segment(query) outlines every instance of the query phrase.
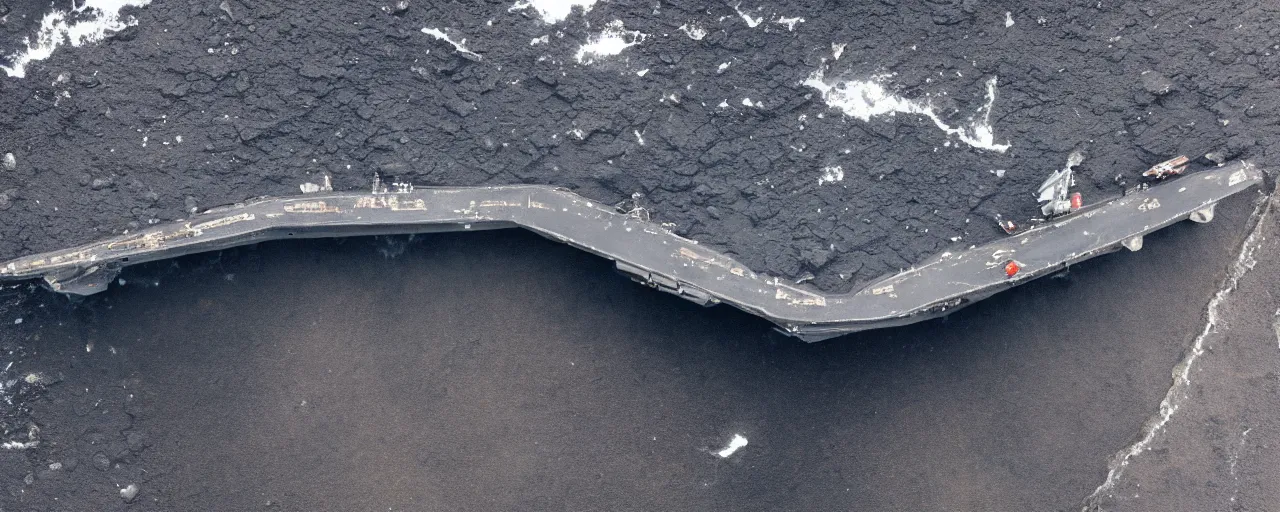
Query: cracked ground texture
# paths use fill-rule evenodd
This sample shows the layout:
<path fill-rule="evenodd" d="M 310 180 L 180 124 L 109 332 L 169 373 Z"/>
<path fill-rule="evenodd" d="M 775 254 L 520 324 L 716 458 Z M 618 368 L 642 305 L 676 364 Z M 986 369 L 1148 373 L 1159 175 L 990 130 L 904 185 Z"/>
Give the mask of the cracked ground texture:
<path fill-rule="evenodd" d="M 993 215 L 1024 221 L 1036 215 L 1034 188 L 1076 148 L 1086 153 L 1076 181 L 1088 202 L 1116 195 L 1150 164 L 1180 153 L 1277 162 L 1280 58 L 1275 47 L 1278 6 L 1265 2 L 1221 2 L 1209 9 L 1184 2 L 1072 3 L 883 2 L 850 4 L 794 1 L 738 6 L 709 2 L 601 2 L 554 25 L 504 2 L 411 2 L 406 11 L 381 2 L 268 3 L 156 1 L 124 12 L 138 23 L 98 44 L 63 49 L 26 67 L 26 78 L 0 77 L 0 151 L 14 153 L 17 167 L 0 173 L 0 258 L 59 248 L 257 196 L 298 193 L 298 185 L 330 174 L 337 189 L 365 188 L 374 174 L 422 185 L 554 184 L 610 204 L 643 193 L 642 203 L 677 232 L 734 255 L 753 268 L 793 278 L 812 272 L 818 287 L 837 291 L 949 248 L 988 241 L 999 235 Z M 996 142 L 1013 146 L 1005 153 L 968 147 L 920 115 L 880 116 L 865 122 L 826 105 L 817 90 L 800 84 L 820 68 L 829 83 L 878 77 L 893 94 L 930 103 L 944 122 L 960 127 L 984 105 L 987 79 L 999 79 L 990 119 Z M 573 57 L 579 46 L 615 20 L 649 37 L 619 55 L 580 65 Z M 7 48 L 16 48 L 47 4 L 12 5 L 2 25 Z M 479 56 L 465 55 L 423 29 L 439 29 Z M 842 167 L 843 180 L 819 184 L 824 167 Z M 705 28 L 706 36 L 695 41 L 680 26 Z M 776 21 L 801 16 L 792 31 Z M 737 11 L 762 22 L 752 28 Z"/>

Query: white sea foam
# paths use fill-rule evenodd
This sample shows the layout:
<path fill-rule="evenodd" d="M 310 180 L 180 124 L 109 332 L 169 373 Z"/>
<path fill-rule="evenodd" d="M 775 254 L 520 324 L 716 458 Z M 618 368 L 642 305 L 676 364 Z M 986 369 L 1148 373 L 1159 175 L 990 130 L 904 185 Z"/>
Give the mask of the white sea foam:
<path fill-rule="evenodd" d="M 825 78 L 823 71 L 819 69 L 809 76 L 802 84 L 820 91 L 826 104 L 864 122 L 869 122 L 875 117 L 892 116 L 898 113 L 920 115 L 930 119 L 942 131 L 975 148 L 1003 152 L 1009 149 L 1010 145 L 996 143 L 993 128 L 990 123 L 990 115 L 996 96 L 996 76 L 986 81 L 986 102 L 974 115 L 969 117 L 967 124 L 956 127 L 950 126 L 938 115 L 927 100 L 911 100 L 895 94 L 885 87 L 885 76 L 874 76 L 867 80 L 846 80 L 829 83 Z"/>
<path fill-rule="evenodd" d="M 26 39 L 24 48 L 8 56 L 11 66 L 0 66 L 10 77 L 25 78 L 25 68 L 29 63 L 49 58 L 57 48 L 65 44 L 75 47 L 97 42 L 138 22 L 132 16 L 122 17 L 120 11 L 126 7 L 140 7 L 149 4 L 151 0 L 84 0 L 82 4 L 69 10 L 54 10 L 43 17 L 34 40 Z"/>

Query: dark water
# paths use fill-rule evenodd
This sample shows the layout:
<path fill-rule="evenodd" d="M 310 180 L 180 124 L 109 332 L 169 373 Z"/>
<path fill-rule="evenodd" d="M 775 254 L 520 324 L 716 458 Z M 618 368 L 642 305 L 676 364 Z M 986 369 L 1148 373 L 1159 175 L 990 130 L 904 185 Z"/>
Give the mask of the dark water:
<path fill-rule="evenodd" d="M 1225 205 L 1216 224 L 1176 226 L 1151 237 L 1142 252 L 1115 254 L 989 300 L 942 320 L 807 345 L 771 332 L 767 323 L 724 307 L 705 309 L 631 283 L 602 260 L 518 231 L 399 238 L 275 243 L 139 267 L 124 274 L 127 284 L 73 306 L 51 295 L 26 326 L 39 334 L 29 366 L 60 378 L 34 412 L 46 441 L 39 462 L 77 460 L 80 469 L 26 485 L 18 501 L 95 509 L 122 504 L 117 489 L 141 481 L 137 505 L 147 508 L 319 510 L 1073 510 L 1103 480 L 1109 455 L 1130 442 L 1169 386 L 1169 371 L 1201 322 L 1201 310 L 1223 275 L 1226 248 L 1240 238 L 1246 203 Z M 750 441 L 729 459 L 713 455 L 736 433 Z"/>

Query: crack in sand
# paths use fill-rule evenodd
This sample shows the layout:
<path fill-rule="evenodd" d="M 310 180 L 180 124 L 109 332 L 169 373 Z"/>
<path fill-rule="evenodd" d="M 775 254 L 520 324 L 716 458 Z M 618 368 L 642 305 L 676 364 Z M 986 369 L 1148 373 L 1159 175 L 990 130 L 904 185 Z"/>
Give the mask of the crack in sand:
<path fill-rule="evenodd" d="M 1205 340 L 1217 331 L 1220 307 L 1238 286 L 1240 279 L 1256 265 L 1254 254 L 1258 247 L 1265 239 L 1262 233 L 1271 209 L 1273 193 L 1267 196 L 1250 217 L 1251 227 L 1248 235 L 1241 246 L 1225 280 L 1206 306 L 1205 322 L 1201 331 L 1196 337 L 1186 355 L 1172 370 L 1173 382 L 1160 404 L 1158 413 L 1144 422 L 1141 439 L 1116 453 L 1109 460 L 1107 478 L 1084 500 L 1085 506 L 1081 509 L 1087 511 L 1097 498 L 1112 489 L 1132 459 L 1148 449 L 1151 443 L 1185 401 L 1190 383 L 1190 372 L 1195 362 L 1205 351 Z"/>

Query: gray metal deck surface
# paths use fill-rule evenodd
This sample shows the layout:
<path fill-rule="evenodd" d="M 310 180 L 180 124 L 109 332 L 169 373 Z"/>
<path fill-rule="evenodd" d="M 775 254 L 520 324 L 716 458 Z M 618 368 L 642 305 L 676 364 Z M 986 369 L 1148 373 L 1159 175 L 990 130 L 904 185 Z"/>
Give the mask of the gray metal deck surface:
<path fill-rule="evenodd" d="M 123 266 L 275 239 L 453 231 L 521 227 L 615 261 L 618 268 L 638 281 L 704 305 L 725 303 L 775 322 L 782 331 L 811 342 L 867 329 L 907 324 L 933 318 L 1024 282 L 1057 272 L 1074 263 L 1124 247 L 1141 249 L 1141 236 L 1187 218 L 1207 223 L 1217 202 L 1261 182 L 1264 174 L 1249 162 L 1238 162 L 1193 174 L 1084 209 L 1007 238 L 963 250 L 945 252 L 910 269 L 883 278 L 848 294 L 828 294 L 748 269 L 730 257 L 676 235 L 661 226 L 561 189 L 538 185 L 415 188 L 403 185 L 394 191 L 333 192 L 264 199 L 211 210 L 187 220 L 154 227 L 70 249 L 22 257 L 0 264 L 0 280 L 42 278 L 55 291 L 88 295 L 105 289 Z M 1004 264 L 1015 259 L 1022 268 L 1013 278 L 1005 275 Z"/>

